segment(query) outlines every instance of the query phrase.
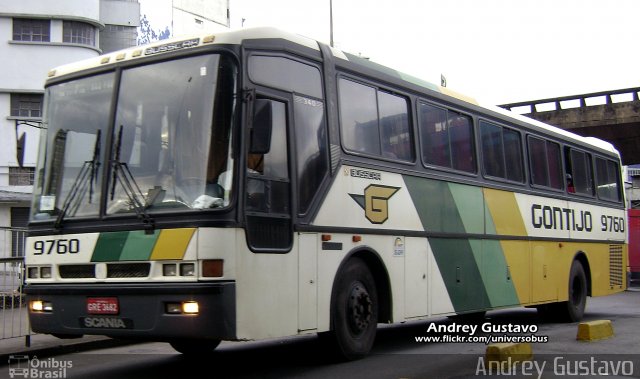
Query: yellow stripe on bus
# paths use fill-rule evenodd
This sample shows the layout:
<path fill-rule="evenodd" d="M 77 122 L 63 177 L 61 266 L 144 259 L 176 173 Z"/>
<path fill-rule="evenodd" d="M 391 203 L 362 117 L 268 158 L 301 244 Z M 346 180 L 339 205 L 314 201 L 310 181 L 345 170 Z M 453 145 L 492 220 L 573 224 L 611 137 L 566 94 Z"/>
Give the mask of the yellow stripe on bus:
<path fill-rule="evenodd" d="M 498 235 L 527 236 L 527 232 L 514 193 L 510 192 L 485 188 L 484 193 L 485 199 L 492 217 L 495 228 Z"/>
<path fill-rule="evenodd" d="M 529 241 L 524 241 L 504 240 L 500 242 L 503 251 L 510 275 L 510 277 L 513 282 L 520 304 L 525 304 L 531 302 L 531 289 L 530 266 Z"/>
<path fill-rule="evenodd" d="M 195 228 L 188 228 L 186 229 L 172 229 L 162 230 L 151 254 L 150 260 L 178 260 L 183 258 L 186 252 L 188 246 L 195 231 Z"/>

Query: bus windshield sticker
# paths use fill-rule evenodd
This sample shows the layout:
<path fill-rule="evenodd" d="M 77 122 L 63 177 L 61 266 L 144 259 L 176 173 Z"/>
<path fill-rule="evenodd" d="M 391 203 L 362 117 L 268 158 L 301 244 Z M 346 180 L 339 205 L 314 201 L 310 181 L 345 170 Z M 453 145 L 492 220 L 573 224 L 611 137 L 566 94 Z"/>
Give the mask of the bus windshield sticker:
<path fill-rule="evenodd" d="M 396 237 L 394 243 L 393 256 L 396 257 L 403 257 L 405 254 L 405 248 L 403 240 L 401 237 Z"/>
<path fill-rule="evenodd" d="M 40 205 L 39 209 L 42 211 L 53 211 L 55 207 L 56 196 L 54 195 L 42 195 L 40 199 Z"/>

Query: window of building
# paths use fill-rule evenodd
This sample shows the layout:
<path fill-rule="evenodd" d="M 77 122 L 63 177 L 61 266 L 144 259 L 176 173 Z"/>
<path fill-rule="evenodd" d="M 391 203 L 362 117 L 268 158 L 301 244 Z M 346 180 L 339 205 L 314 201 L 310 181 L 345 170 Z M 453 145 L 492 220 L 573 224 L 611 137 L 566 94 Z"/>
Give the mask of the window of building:
<path fill-rule="evenodd" d="M 407 99 L 378 89 L 374 87 L 354 82 L 350 80 L 340 79 L 339 84 L 339 96 L 340 118 L 345 147 L 350 151 L 406 161 L 414 161 L 413 140 L 409 120 Z"/>
<path fill-rule="evenodd" d="M 82 22 L 70 21 L 63 21 L 63 42 L 68 43 L 74 43 L 87 45 L 91 46 L 95 46 L 95 28 L 90 24 Z"/>
<path fill-rule="evenodd" d="M 522 183 L 524 180 L 524 168 L 522 154 L 522 149 L 520 133 L 515 130 L 484 121 L 480 121 L 480 132 L 482 143 L 482 160 L 484 173 L 488 176 Z"/>
<path fill-rule="evenodd" d="M 34 184 L 34 179 L 35 169 L 32 167 L 9 167 L 9 186 L 29 186 Z"/>
<path fill-rule="evenodd" d="M 10 116 L 15 117 L 42 117 L 42 112 L 43 94 L 11 94 L 10 104 Z"/>
<path fill-rule="evenodd" d="M 473 133 L 473 126 L 471 118 L 465 115 L 430 104 L 420 103 L 419 108 L 420 117 L 419 126 L 421 141 L 422 156 L 425 164 L 439 166 L 472 173 L 476 172 L 476 164 Z"/>
<path fill-rule="evenodd" d="M 621 199 L 621 194 L 619 184 L 620 170 L 618 164 L 611 160 L 596 157 L 596 174 L 597 194 L 600 199 L 619 202 Z"/>
<path fill-rule="evenodd" d="M 561 162 L 560 146 L 556 143 L 539 138 L 530 136 L 528 140 L 530 165 L 531 171 L 531 180 L 532 184 L 557 189 L 563 189 L 562 160 Z"/>
<path fill-rule="evenodd" d="M 39 42 L 50 42 L 50 20 L 36 19 L 29 19 L 13 18 L 13 40 L 16 41 Z"/>
<path fill-rule="evenodd" d="M 106 24 L 104 29 L 100 31 L 99 46 L 103 53 L 111 52 L 131 47 L 136 46 L 137 32 L 137 28 L 133 26 L 114 25 Z"/>

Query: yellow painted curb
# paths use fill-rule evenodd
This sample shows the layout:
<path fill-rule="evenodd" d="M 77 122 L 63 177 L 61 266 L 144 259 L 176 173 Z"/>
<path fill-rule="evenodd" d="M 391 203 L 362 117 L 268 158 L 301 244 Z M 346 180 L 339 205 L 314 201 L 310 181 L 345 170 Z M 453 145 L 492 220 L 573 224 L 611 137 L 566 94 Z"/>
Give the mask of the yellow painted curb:
<path fill-rule="evenodd" d="M 485 360 L 487 363 L 496 362 L 507 362 L 511 363 L 522 361 L 529 361 L 533 359 L 533 353 L 531 344 L 527 343 L 495 343 L 497 344 L 492 344 L 487 347 L 485 355 Z"/>
<path fill-rule="evenodd" d="M 612 324 L 610 320 L 597 320 L 595 321 L 585 322 L 578 324 L 577 340 L 582 341 L 592 341 L 609 338 L 614 335 Z"/>

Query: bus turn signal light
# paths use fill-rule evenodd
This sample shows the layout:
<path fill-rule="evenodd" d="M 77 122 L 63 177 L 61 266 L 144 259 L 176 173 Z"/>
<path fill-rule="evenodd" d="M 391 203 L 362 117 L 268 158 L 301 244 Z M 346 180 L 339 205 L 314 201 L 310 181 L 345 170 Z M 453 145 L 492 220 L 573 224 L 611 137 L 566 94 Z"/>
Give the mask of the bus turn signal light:
<path fill-rule="evenodd" d="M 203 277 L 224 277 L 224 260 L 220 259 L 214 259 L 212 260 L 204 260 L 202 264 L 202 273 Z"/>
<path fill-rule="evenodd" d="M 185 301 L 187 302 L 167 303 L 165 305 L 165 312 L 168 314 L 188 314 L 193 315 L 199 313 L 199 306 L 198 302 L 194 301 Z"/>

